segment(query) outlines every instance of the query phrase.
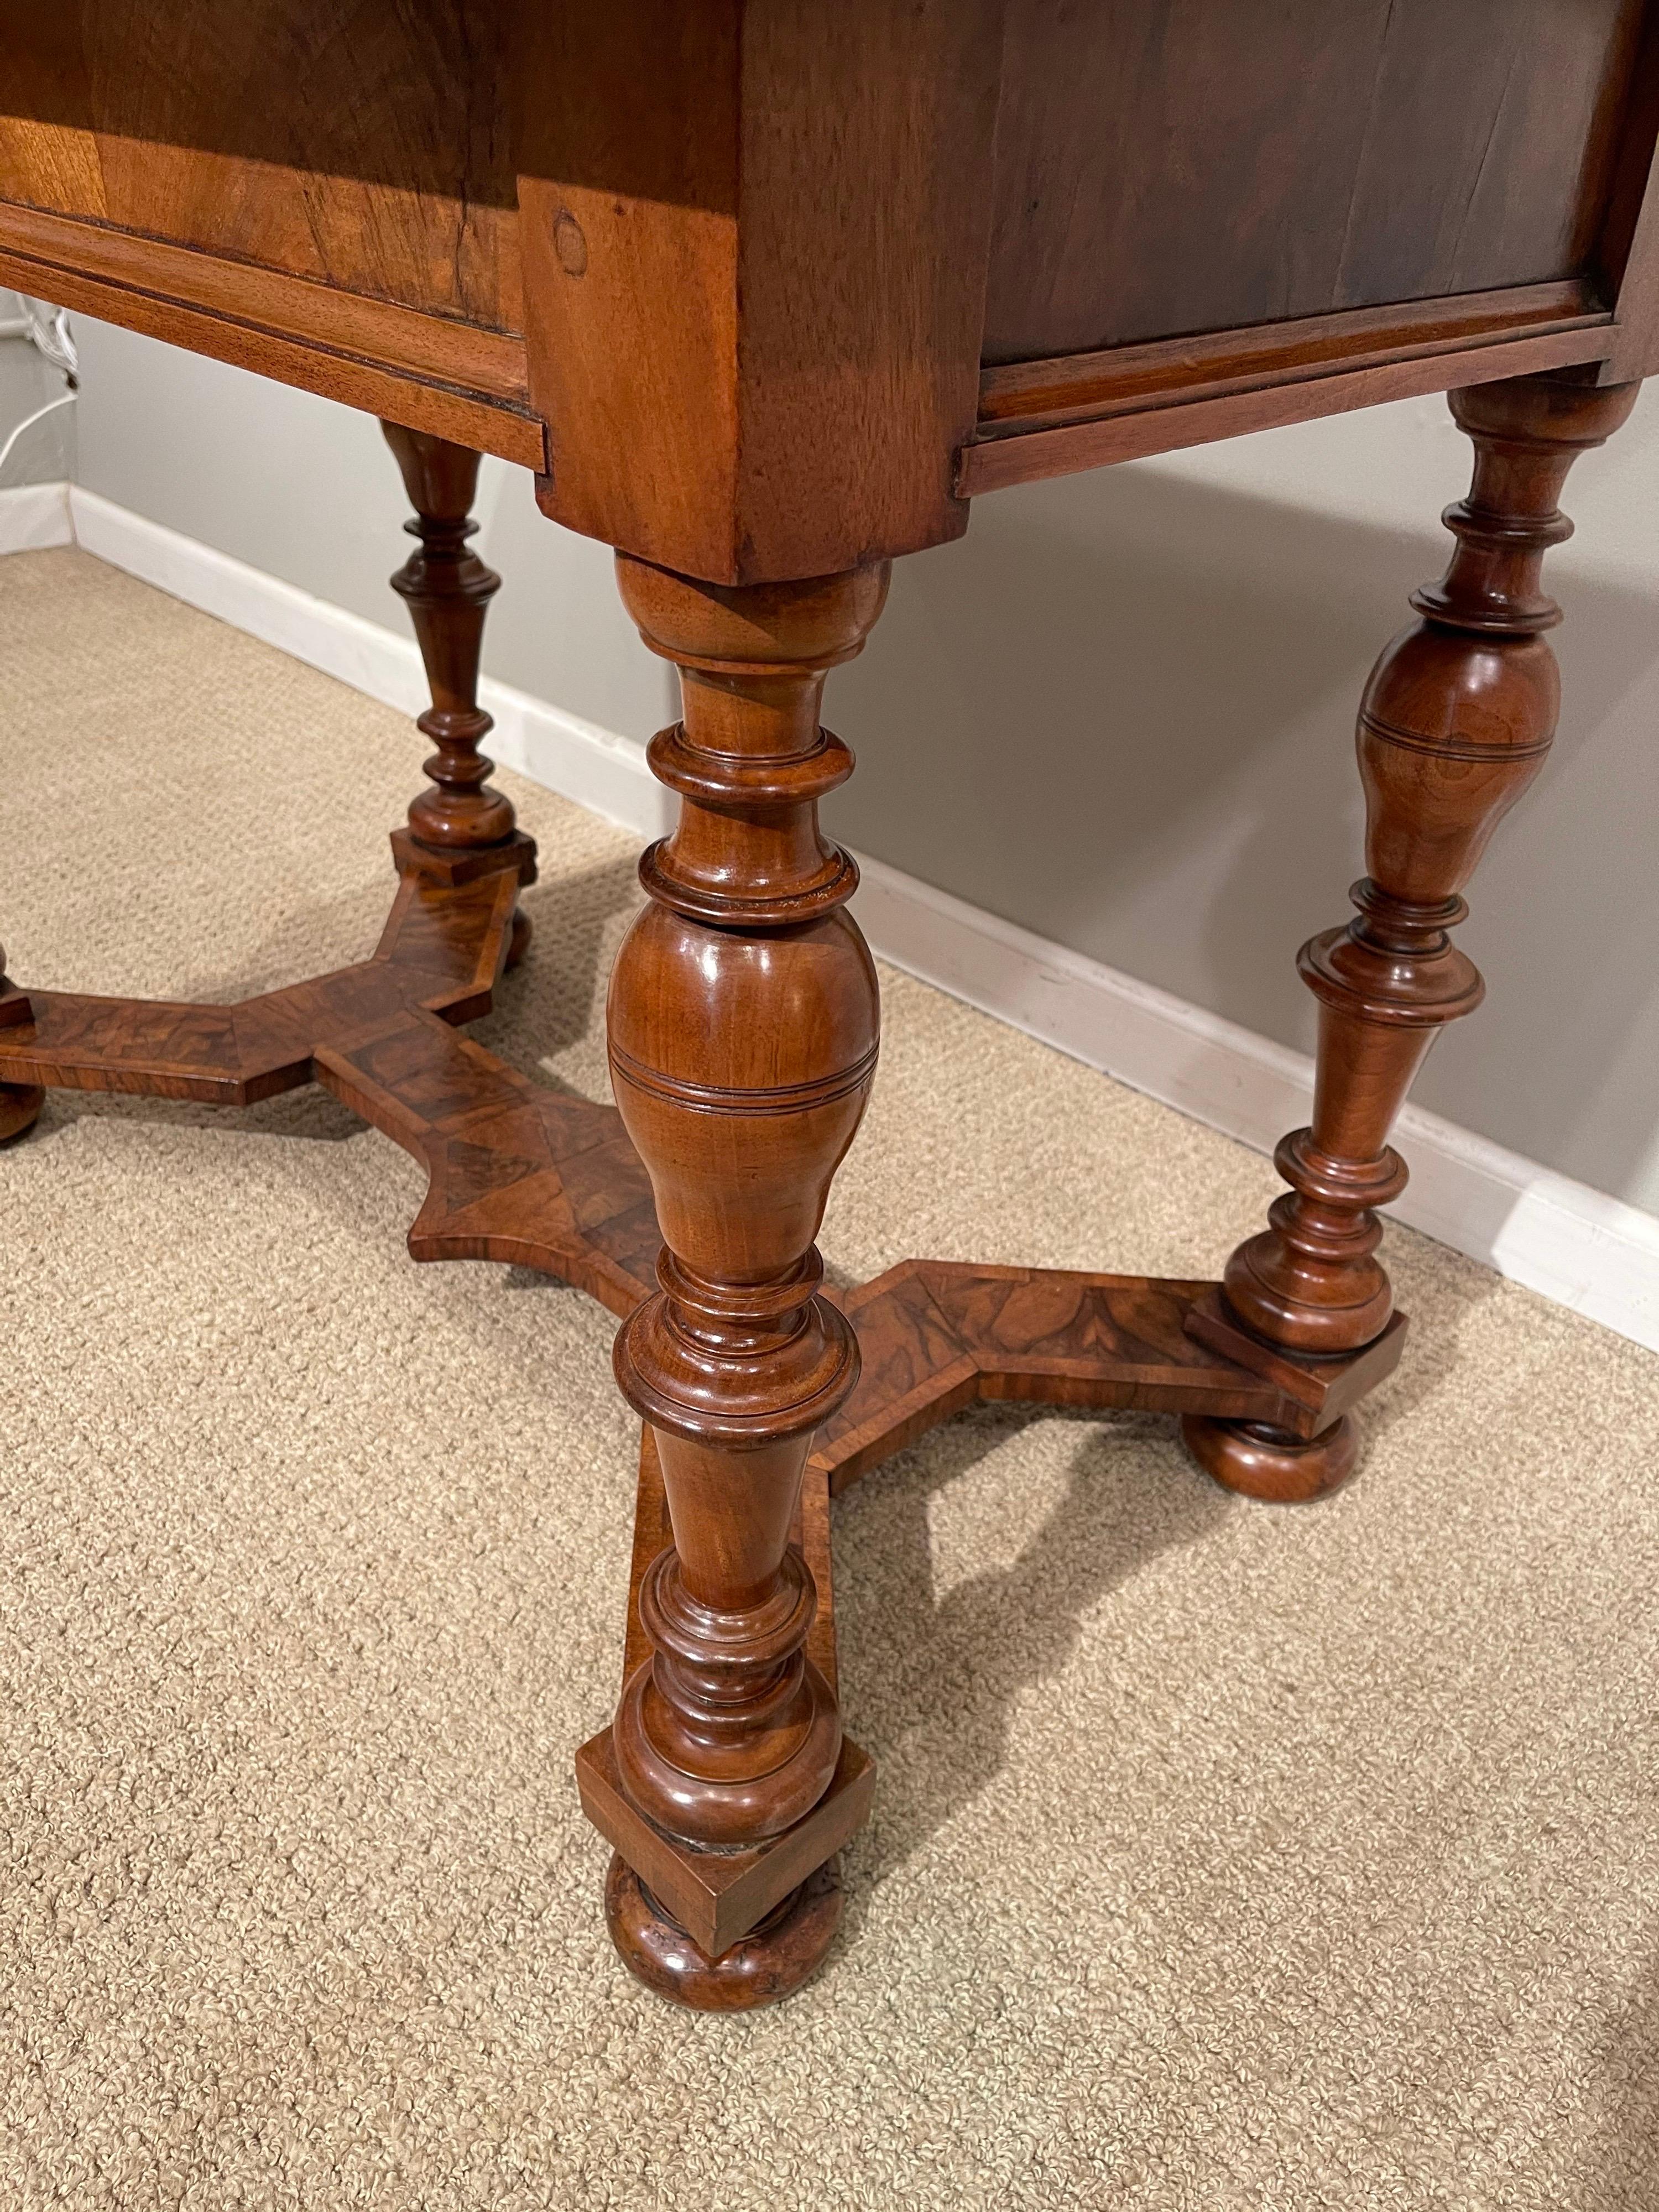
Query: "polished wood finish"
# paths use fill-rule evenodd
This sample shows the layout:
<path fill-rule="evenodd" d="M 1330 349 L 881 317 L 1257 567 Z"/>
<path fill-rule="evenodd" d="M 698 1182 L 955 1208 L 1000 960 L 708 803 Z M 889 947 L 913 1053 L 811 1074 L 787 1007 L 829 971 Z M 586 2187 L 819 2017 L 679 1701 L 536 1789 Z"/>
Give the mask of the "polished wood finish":
<path fill-rule="evenodd" d="M 19 990 L 0 975 L 0 1139 L 21 1133 L 39 1115 L 43 1087 L 112 1091 L 239 1107 L 317 1081 L 422 1163 L 429 1185 L 408 1242 L 417 1260 L 482 1258 L 534 1267 L 575 1283 L 622 1316 L 646 1296 L 659 1240 L 647 1181 L 615 1110 L 536 1085 L 455 1030 L 489 1011 L 499 975 L 521 957 L 530 933 L 517 897 L 535 876 L 535 843 L 515 826 L 511 804 L 486 782 L 490 765 L 477 749 L 491 722 L 476 702 L 483 618 L 500 580 L 469 550 L 479 454 L 430 434 L 385 425 L 416 515 L 407 526 L 417 547 L 392 580 L 410 612 L 433 696 L 417 726 L 434 744 L 427 784 L 391 841 L 400 880 L 381 940 L 368 961 L 234 1005 L 206 1005 Z"/>
<path fill-rule="evenodd" d="M 985 359 L 999 362 L 1578 276 L 1594 268 L 1632 95 L 1643 0 L 1508 0 L 1495 8 L 1427 0 L 1281 0 L 1269 9 L 1243 0 L 1009 1 L 984 342 Z"/>
<path fill-rule="evenodd" d="M 33 1125 L 44 1103 L 44 1091 L 38 1084 L 0 1083 L 0 1143 L 21 1134 Z M 0 1032 L 25 1024 L 32 1017 L 30 1001 L 6 978 L 4 947 L 0 947 Z"/>
<path fill-rule="evenodd" d="M 851 773 L 851 755 L 817 720 L 825 674 L 860 649 L 886 594 L 886 570 L 874 566 L 795 586 L 720 589 L 623 558 L 618 570 L 624 598 L 648 645 L 680 667 L 684 719 L 652 742 L 653 770 L 682 798 L 678 828 L 645 854 L 640 876 L 650 901 L 619 951 L 607 1012 L 612 1081 L 623 1120 L 650 1174 L 665 1240 L 657 1292 L 625 1322 L 616 1345 L 618 1383 L 652 1430 L 674 1539 L 644 1570 L 637 1606 L 651 1652 L 626 1682 L 611 1739 L 623 1792 L 638 1816 L 690 1852 L 769 1847 L 781 1863 L 832 1788 L 843 1753 L 834 1686 L 805 1649 L 818 1600 L 813 1571 L 790 1538 L 811 1437 L 857 1379 L 857 1342 L 843 1316 L 818 1295 L 823 1265 L 813 1243 L 832 1177 L 860 1121 L 875 1066 L 878 1012 L 873 963 L 844 906 L 857 881 L 850 860 L 818 833 L 817 802 Z M 775 1950 L 798 1950 L 799 1931 L 786 1918 L 766 1938 Z"/>
<path fill-rule="evenodd" d="M 974 424 L 1000 48 L 1000 0 L 847 0 L 831 9 L 799 0 L 566 1 L 534 15 L 538 102 L 526 117 L 520 182 L 531 392 L 550 426 L 551 471 L 539 497 L 552 518 L 657 562 L 726 583 L 828 574 L 885 551 L 921 548 L 961 534 L 968 515 L 952 487 L 951 456 Z M 665 67 L 641 71 L 641 49 L 665 56 Z"/>
<path fill-rule="evenodd" d="M 983 441 L 1006 424 L 1018 433 L 1100 420 L 1167 405 L 1231 398 L 1270 388 L 1288 375 L 1347 376 L 1528 337 L 1559 337 L 1606 325 L 1613 315 L 1591 280 L 1577 277 L 1508 289 L 1459 295 L 1399 305 L 1335 312 L 1003 366 L 987 366 L 980 379 L 979 433 Z"/>
<path fill-rule="evenodd" d="M 1573 364 L 1612 340 L 1616 319 L 1590 280 L 1583 279 L 1332 314 L 985 370 L 976 435 L 960 454 L 957 489 L 965 498 L 1018 484 L 1443 389 L 1450 382 L 1474 382 Z"/>
<path fill-rule="evenodd" d="M 1369 684 L 1360 713 L 1357 748 L 1367 804 L 1366 875 L 1353 889 L 1358 920 L 1313 939 L 1299 955 L 1299 972 L 1321 1004 L 1314 1121 L 1284 1139 L 1274 1158 L 1291 1189 L 1273 1206 L 1270 1227 L 1235 1252 L 1224 1273 L 1226 1304 L 1243 1329 L 1276 1348 L 1318 1356 L 1352 1354 L 1375 1340 L 1390 1319 L 1392 1291 L 1376 1254 L 1382 1231 L 1375 1210 L 1401 1194 L 1407 1170 L 1386 1139 L 1411 1083 L 1442 1026 L 1475 1008 L 1484 991 L 1480 975 L 1449 934 L 1468 911 L 1461 895 L 1498 823 L 1540 771 L 1557 726 L 1559 675 L 1545 634 L 1561 617 L 1540 585 L 1544 553 L 1571 533 L 1558 501 L 1573 459 L 1606 440 L 1632 410 L 1636 386 L 1602 387 L 1570 378 L 1531 378 L 1455 394 L 1452 412 L 1476 447 L 1473 489 L 1444 516 L 1458 543 L 1444 579 L 1413 596 L 1420 618 L 1389 647 Z M 1263 1497 L 1313 1496 L 1334 1487 L 1352 1468 L 1352 1443 L 1342 1424 L 1310 1443 L 1253 1422 L 1237 1431 L 1203 1415 L 1188 1421 L 1188 1441 L 1216 1479 Z"/>
<path fill-rule="evenodd" d="M 619 1953 L 636 1977 L 661 1996 L 706 2012 L 750 2009 L 781 2000 L 811 1978 L 830 1948 L 840 1923 L 842 1898 L 837 1859 L 819 1866 L 750 1931 L 712 1959 L 698 1948 L 678 1921 L 658 1902 L 619 1852 L 613 1855 L 607 1874 L 605 1894 L 606 1917 Z"/>
<path fill-rule="evenodd" d="M 393 841 L 398 865 L 453 884 L 511 858 L 525 884 L 534 881 L 534 844 L 516 829 L 513 805 L 487 781 L 493 764 L 478 749 L 494 723 L 477 702 L 485 615 L 501 580 L 469 547 L 478 526 L 471 519 L 481 455 L 427 433 L 385 422 L 381 428 L 397 459 L 416 516 L 405 527 L 418 546 L 390 581 L 410 610 L 433 699 L 417 725 L 437 747 L 424 766 L 430 782 L 409 807 L 409 836 Z M 516 965 L 527 948 L 531 926 L 521 910 L 516 912 L 507 965 Z"/>
<path fill-rule="evenodd" d="M 834 1856 L 868 1818 L 875 1780 L 874 1765 L 858 1746 L 844 1735 L 829 1788 L 811 1813 L 783 1835 L 719 1850 L 695 1848 L 662 1831 L 639 1812 L 623 1784 L 609 1728 L 578 1751 L 575 1768 L 584 1809 L 618 1851 L 606 1883 L 607 1916 L 620 1955 L 648 1985 L 702 2009 L 728 2009 L 773 2001 L 811 1976 L 833 1936 L 840 1905 L 833 1874 Z M 656 1440 L 648 1426 L 642 1437 L 623 1673 L 623 1691 L 653 1660 L 653 1650 L 640 1606 L 641 1589 L 673 1538 Z M 813 1579 L 817 1601 L 805 1639 L 805 1656 L 833 1695 L 837 1683 L 827 1479 L 808 1469 L 789 1534 Z M 666 1954 L 671 1948 L 680 1962 L 671 1983 Z"/>
<path fill-rule="evenodd" d="M 159 18 L 86 0 L 15 0 L 0 54 L 0 281 L 535 467 L 544 464 L 544 433 L 527 399 L 513 149 L 514 9 L 453 0 L 413 9 L 312 0 L 180 0 Z"/>
<path fill-rule="evenodd" d="M 471 516 L 481 459 L 477 453 L 388 422 L 383 427 L 416 514 L 404 527 L 418 545 L 390 581 L 410 611 L 434 700 L 417 723 L 438 748 L 424 765 L 430 784 L 410 805 L 408 819 L 413 839 L 422 850 L 453 854 L 504 845 L 514 834 L 512 804 L 487 783 L 492 763 L 478 748 L 493 723 L 477 702 L 485 614 L 501 580 L 469 547 L 478 526 Z"/>
<path fill-rule="evenodd" d="M 1292 0 L 1268 22 L 1241 0 L 847 0 L 832 10 L 792 0 L 447 1 L 416 13 L 342 0 L 193 0 L 157 26 L 104 0 L 21 0 L 0 49 L 0 279 L 538 470 L 546 512 L 636 556 L 719 582 L 790 580 L 929 546 L 960 534 L 971 496 L 1006 485 L 1397 397 L 1583 363 L 1627 381 L 1659 360 L 1659 36 L 1638 0 L 1524 0 L 1476 9 L 1431 0 Z"/>
<path fill-rule="evenodd" d="M 1621 134 L 1608 207 L 1597 246 L 1601 286 L 1615 313 L 1616 328 L 1607 356 L 1597 363 L 1596 381 L 1611 384 L 1644 376 L 1659 364 L 1659 171 L 1654 149 L 1659 138 L 1659 11 L 1649 7 L 1634 70 L 1632 96 Z"/>
<path fill-rule="evenodd" d="M 530 411 L 524 342 L 518 335 L 477 328 L 219 255 L 0 200 L 0 282 L 15 288 L 374 414 L 425 429 L 535 470 L 545 465 L 545 426 Z"/>
<path fill-rule="evenodd" d="M 1211 1283 L 940 1261 L 906 1261 L 847 1296 L 843 1306 L 857 1331 L 862 1364 L 858 1385 L 817 1437 L 811 1462 L 838 1492 L 949 1417 L 976 1402 L 1030 1402 L 1089 1409 L 1206 1413 L 1266 1423 L 1310 1437 L 1345 1412 L 1396 1365 L 1405 1328 L 1402 1316 L 1358 1354 L 1331 1359 L 1261 1361 L 1259 1346 L 1240 1342 Z"/>
<path fill-rule="evenodd" d="M 31 1018 L 0 1026 L 0 1088 L 7 1095 L 34 1086 L 116 1091 L 236 1108 L 315 1080 L 392 1138 L 427 1168 L 430 1186 L 409 1239 L 416 1259 L 485 1258 L 540 1267 L 572 1281 L 622 1315 L 641 1296 L 658 1238 L 647 1184 L 613 1110 L 532 1084 L 453 1028 L 488 1012 L 510 942 L 520 876 L 511 862 L 456 887 L 405 874 L 380 945 L 366 962 L 235 1006 L 179 1004 L 33 991 L 26 995 Z"/>
<path fill-rule="evenodd" d="M 289 273 L 320 285 L 501 330 L 520 328 L 512 138 L 514 10 L 468 0 L 426 0 L 417 8 L 307 0 L 170 0 L 165 20 L 100 0 L 12 0 L 8 10 L 0 185 L 6 197 Z"/>
<path fill-rule="evenodd" d="M 204 1007 L 0 989 L 0 1137 L 26 1127 L 47 1083 L 239 1103 L 319 1079 L 426 1164 L 416 1257 L 493 1257 L 566 1275 L 623 1317 L 617 1376 L 645 1423 L 623 1692 L 616 1721 L 577 1754 L 583 1804 L 616 1849 L 606 1909 L 619 1949 L 652 1988 L 726 2009 L 783 1995 L 824 1954 L 839 1910 L 831 1863 L 868 1812 L 874 1771 L 838 1721 L 827 1527 L 828 1494 L 968 1403 L 1000 1398 L 1179 1413 L 1200 1462 L 1231 1486 L 1281 1498 L 1319 1495 L 1353 1465 L 1352 1405 L 1399 1360 L 1404 1330 L 1375 1258 L 1375 1211 L 1400 1184 L 1387 1127 L 1437 1025 L 1473 1004 L 1479 981 L 1447 938 L 1479 846 L 1542 756 L 1555 706 L 1536 572 L 1567 459 L 1612 428 L 1659 358 L 1659 9 L 1634 0 L 194 0 L 149 14 L 105 0 L 19 0 L 0 40 L 0 280 L 379 414 L 405 472 L 417 549 L 398 575 L 433 683 L 431 782 L 392 841 L 402 883 L 374 958 L 240 1006 Z M 874 972 L 844 908 L 854 870 L 817 832 L 816 802 L 851 766 L 817 720 L 823 679 L 875 621 L 889 558 L 958 536 L 971 498 L 1004 486 L 1433 390 L 1449 390 L 1479 455 L 1451 571 L 1374 679 L 1360 734 L 1371 829 L 1359 921 L 1308 948 L 1323 1036 L 1314 1125 L 1280 1150 L 1293 1188 L 1219 1285 L 912 1261 L 842 1299 L 823 1294 L 812 1237 L 875 1066 Z M 476 679 L 491 575 L 467 548 L 478 452 L 532 468 L 545 513 L 618 549 L 624 594 L 648 642 L 682 668 L 686 714 L 652 750 L 683 813 L 641 867 L 648 899 L 613 977 L 609 1024 L 619 1113 L 533 1085 L 460 1035 L 524 944 L 516 904 L 534 853 L 488 784 Z"/>

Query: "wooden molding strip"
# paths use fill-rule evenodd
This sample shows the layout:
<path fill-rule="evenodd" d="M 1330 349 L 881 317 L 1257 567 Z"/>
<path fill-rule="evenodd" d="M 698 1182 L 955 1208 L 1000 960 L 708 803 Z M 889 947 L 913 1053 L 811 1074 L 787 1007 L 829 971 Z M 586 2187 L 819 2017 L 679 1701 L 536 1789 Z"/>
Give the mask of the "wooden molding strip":
<path fill-rule="evenodd" d="M 0 248 L 249 325 L 302 343 L 310 343 L 521 407 L 528 403 L 526 359 L 522 336 L 410 307 L 89 218 L 64 216 L 14 202 L 0 200 Z"/>
<path fill-rule="evenodd" d="M 546 465 L 544 426 L 530 409 L 524 340 L 515 334 L 488 330 L 107 226 L 0 201 L 0 280 L 18 289 L 456 441 L 538 470 Z"/>
<path fill-rule="evenodd" d="M 1201 398 L 1218 398 L 1292 379 L 1381 366 L 1515 337 L 1600 326 L 1609 313 L 1586 280 L 1574 280 L 1349 311 L 987 368 L 981 375 L 979 436 L 1023 431 Z"/>
<path fill-rule="evenodd" d="M 1363 366 L 1336 365 L 1291 380 L 1229 380 L 1225 390 L 1202 380 L 1074 422 L 1032 428 L 1013 420 L 965 445 L 958 457 L 956 492 L 963 497 L 1401 398 L 1601 359 L 1610 352 L 1613 319 L 1604 311 L 1559 328 L 1472 344 L 1458 342 Z"/>

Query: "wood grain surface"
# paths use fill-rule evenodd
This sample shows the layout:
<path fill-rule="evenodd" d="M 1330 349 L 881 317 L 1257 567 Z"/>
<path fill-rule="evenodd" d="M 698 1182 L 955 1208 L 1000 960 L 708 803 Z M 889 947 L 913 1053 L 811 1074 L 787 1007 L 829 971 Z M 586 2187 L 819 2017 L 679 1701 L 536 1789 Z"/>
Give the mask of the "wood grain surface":
<path fill-rule="evenodd" d="M 873 1773 L 839 1721 L 826 1516 L 830 1492 L 976 1401 L 1170 1410 L 1217 1480 L 1260 1497 L 1317 1497 L 1352 1469 L 1352 1405 L 1401 1355 L 1375 1214 L 1404 1181 L 1387 1132 L 1434 1034 L 1477 1000 L 1480 980 L 1449 937 L 1486 839 L 1541 763 L 1556 714 L 1540 567 L 1570 460 L 1615 428 L 1659 354 L 1659 12 L 1632 0 L 14 0 L 0 34 L 0 281 L 380 415 L 414 503 L 416 550 L 398 574 L 430 677 L 428 783 L 393 839 L 398 894 L 372 957 L 238 1005 L 198 1006 L 0 988 L 0 1139 L 22 1133 L 50 1085 L 240 1104 L 319 1080 L 425 1164 L 415 1256 L 507 1260 L 567 1277 L 618 1314 L 617 1379 L 645 1424 L 624 1680 L 615 1722 L 578 1754 L 583 1802 L 619 1852 L 605 1892 L 612 1936 L 641 1978 L 684 2003 L 732 2010 L 787 1995 L 822 1959 L 840 1912 L 833 1858 L 867 1813 Z M 853 761 L 817 716 L 827 672 L 860 648 L 882 607 L 888 558 L 958 536 L 972 496 L 1005 485 L 1443 388 L 1478 453 L 1450 569 L 1375 673 L 1359 723 L 1369 831 L 1358 920 L 1304 947 L 1300 965 L 1322 1009 L 1315 1116 L 1277 1155 L 1290 1188 L 1217 1284 L 909 1261 L 841 1301 L 824 1296 L 815 1235 L 872 1080 L 879 1030 L 873 964 L 844 908 L 857 874 L 817 818 Z M 607 1018 L 617 1110 L 533 1084 L 461 1034 L 527 942 L 516 901 L 535 856 L 488 777 L 477 666 L 493 577 L 467 544 L 479 451 L 533 467 L 545 513 L 618 549 L 624 598 L 647 643 L 681 669 L 684 717 L 650 748 L 681 818 L 641 863 L 648 901 L 617 961 Z"/>
<path fill-rule="evenodd" d="M 988 363 L 1016 360 L 1589 274 L 1616 168 L 1644 10 L 1640 0 L 1507 0 L 1504 6 L 1444 5 L 1444 0 L 1287 0 L 1267 9 L 1250 0 L 1010 0 L 983 354 Z"/>
<path fill-rule="evenodd" d="M 943 543 L 964 529 L 969 499 L 1002 487 L 1425 392 L 1594 362 L 1601 382 L 1629 380 L 1659 362 L 1659 29 L 1639 0 L 1530 0 L 1450 8 L 1431 0 L 847 0 L 833 9 L 796 0 L 445 0 L 417 9 L 362 0 L 190 0 L 157 15 L 120 0 L 18 0 L 0 46 L 0 281 L 532 468 L 548 514 L 632 554 L 716 582 L 789 581 Z"/>
<path fill-rule="evenodd" d="M 1282 1140 L 1274 1161 L 1291 1188 L 1270 1209 L 1270 1226 L 1234 1252 L 1224 1273 L 1225 1306 L 1247 1334 L 1297 1354 L 1353 1353 L 1379 1338 L 1393 1310 L 1376 1211 L 1404 1189 L 1407 1169 L 1387 1137 L 1414 1077 L 1439 1030 L 1480 1004 L 1482 979 L 1449 933 L 1468 914 L 1462 894 L 1500 820 L 1540 772 L 1557 726 L 1560 678 L 1546 634 L 1561 613 L 1540 586 L 1544 554 L 1572 532 L 1558 503 L 1573 460 L 1603 442 L 1631 413 L 1637 386 L 1598 387 L 1579 377 L 1535 377 L 1473 387 L 1453 396 L 1453 414 L 1476 448 L 1472 491 L 1443 517 L 1457 544 L 1445 578 L 1413 596 L 1419 619 L 1391 643 L 1373 672 L 1360 709 L 1357 753 L 1367 805 L 1366 873 L 1352 890 L 1358 919 L 1313 939 L 1299 954 L 1298 970 L 1321 1006 L 1313 1122 Z M 1286 1425 L 1275 1437 L 1204 1416 L 1188 1422 L 1188 1439 L 1210 1473 L 1256 1494 L 1310 1497 L 1334 1486 L 1352 1463 L 1345 1423 L 1310 1443 Z"/>

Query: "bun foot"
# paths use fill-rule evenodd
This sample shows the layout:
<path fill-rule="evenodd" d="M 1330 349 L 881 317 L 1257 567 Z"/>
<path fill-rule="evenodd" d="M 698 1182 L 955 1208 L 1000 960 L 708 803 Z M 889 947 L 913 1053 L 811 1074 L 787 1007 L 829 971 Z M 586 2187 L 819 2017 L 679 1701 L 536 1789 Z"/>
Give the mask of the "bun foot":
<path fill-rule="evenodd" d="M 1182 1441 L 1202 1468 L 1223 1486 L 1239 1493 L 1272 1503 L 1310 1502 L 1339 1489 L 1355 1472 L 1357 1442 L 1352 1419 L 1344 1416 L 1316 1437 L 1304 1442 L 1283 1431 L 1261 1424 L 1224 1420 L 1206 1416 L 1188 1415 L 1182 1421 Z"/>
<path fill-rule="evenodd" d="M 516 968 L 526 957 L 532 935 L 532 923 L 522 909 L 514 908 L 509 944 L 504 964 L 505 970 L 509 971 Z"/>
<path fill-rule="evenodd" d="M 35 1086 L 0 1085 L 0 1143 L 21 1135 L 34 1124 L 44 1103 L 44 1089 Z"/>
<path fill-rule="evenodd" d="M 840 1922 L 842 1898 L 837 1860 L 832 1858 L 775 1906 L 757 1926 L 718 1959 L 711 1960 L 665 1912 L 618 1853 L 612 1857 L 605 1885 L 607 1923 L 618 1954 L 635 1977 L 665 1998 L 702 2011 L 737 2011 L 773 2003 L 793 1993 L 811 1977 L 826 1954 Z"/>

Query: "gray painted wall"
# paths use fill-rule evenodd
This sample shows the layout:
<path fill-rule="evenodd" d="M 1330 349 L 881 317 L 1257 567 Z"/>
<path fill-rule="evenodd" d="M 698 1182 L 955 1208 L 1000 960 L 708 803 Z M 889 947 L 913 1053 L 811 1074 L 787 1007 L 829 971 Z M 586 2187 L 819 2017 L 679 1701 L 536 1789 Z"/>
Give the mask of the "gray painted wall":
<path fill-rule="evenodd" d="M 39 408 L 64 392 L 64 381 L 26 338 L 0 338 L 0 447 L 3 447 L 14 429 Z M 73 409 L 59 410 L 24 433 L 0 472 L 0 489 L 63 479 L 70 471 L 73 453 Z M 18 310 L 15 294 L 0 289 L 0 328 L 15 319 Z"/>
<path fill-rule="evenodd" d="M 1292 971 L 1297 945 L 1346 914 L 1346 886 L 1360 871 L 1360 810 L 1351 745 L 1354 708 L 1371 659 L 1407 616 L 1407 593 L 1444 564 L 1438 510 L 1466 488 L 1468 449 L 1437 400 L 1410 403 L 981 500 L 964 542 L 898 564 L 890 606 L 864 657 L 832 679 L 829 718 L 860 753 L 860 774 L 829 812 L 847 841 L 957 895 L 1292 1046 L 1311 1044 L 1312 1006 Z M 1581 534 L 1553 559 L 1567 703 L 1557 751 L 1485 862 L 1462 941 L 1489 976 L 1488 1006 L 1439 1043 L 1415 1095 L 1423 1105 L 1547 1165 L 1659 1213 L 1659 398 L 1646 398 L 1617 443 L 1579 465 L 1567 499 Z M 85 320 L 78 474 L 91 489 L 380 622 L 403 621 L 383 580 L 401 556 L 402 491 L 375 425 L 343 409 Z M 670 712 L 665 672 L 638 644 L 616 602 L 606 552 L 542 520 L 526 475 L 491 462 L 483 483 L 481 550 L 507 580 L 492 616 L 486 659 L 493 674 L 598 723 L 642 740 Z"/>

